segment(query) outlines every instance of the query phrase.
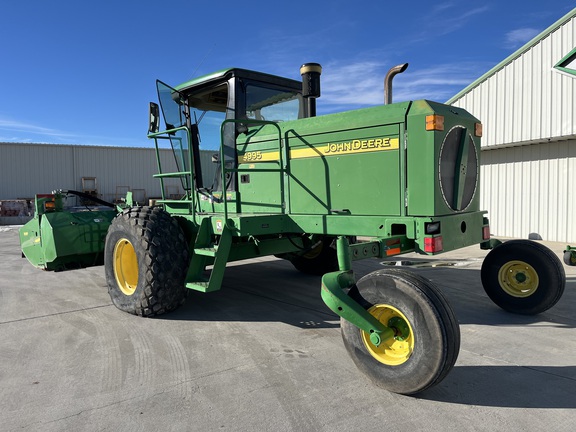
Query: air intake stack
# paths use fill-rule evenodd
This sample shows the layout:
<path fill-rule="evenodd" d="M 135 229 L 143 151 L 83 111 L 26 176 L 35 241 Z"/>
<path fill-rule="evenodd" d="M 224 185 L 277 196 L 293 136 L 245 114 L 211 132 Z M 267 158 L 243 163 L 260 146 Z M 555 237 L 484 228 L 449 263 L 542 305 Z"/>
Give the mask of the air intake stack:
<path fill-rule="evenodd" d="M 302 78 L 302 85 L 303 97 L 307 100 L 308 106 L 308 117 L 316 117 L 316 103 L 315 99 L 321 96 L 320 85 L 320 76 L 322 72 L 322 68 L 320 64 L 316 63 L 307 63 L 301 66 L 300 71 Z"/>

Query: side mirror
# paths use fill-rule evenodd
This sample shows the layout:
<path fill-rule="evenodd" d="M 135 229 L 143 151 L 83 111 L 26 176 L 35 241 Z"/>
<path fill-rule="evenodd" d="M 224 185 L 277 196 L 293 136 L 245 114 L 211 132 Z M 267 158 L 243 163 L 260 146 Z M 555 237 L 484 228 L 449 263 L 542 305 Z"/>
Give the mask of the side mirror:
<path fill-rule="evenodd" d="M 149 124 L 148 133 L 157 133 L 159 130 L 159 121 L 160 123 L 159 114 L 159 105 L 153 102 L 150 102 L 149 111 Z"/>
<path fill-rule="evenodd" d="M 243 134 L 247 134 L 248 132 L 248 127 L 246 124 L 242 123 L 238 123 L 236 127 L 237 135 Z"/>

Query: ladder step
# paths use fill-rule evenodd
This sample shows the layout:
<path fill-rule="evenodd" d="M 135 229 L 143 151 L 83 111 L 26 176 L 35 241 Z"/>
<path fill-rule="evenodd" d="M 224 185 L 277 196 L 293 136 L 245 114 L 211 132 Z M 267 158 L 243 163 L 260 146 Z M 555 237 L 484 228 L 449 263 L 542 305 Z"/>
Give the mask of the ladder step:
<path fill-rule="evenodd" d="M 186 288 L 202 292 L 207 292 L 209 286 L 209 282 L 207 281 L 196 281 L 194 282 L 190 282 L 186 283 Z"/>
<path fill-rule="evenodd" d="M 195 254 L 205 256 L 211 257 L 215 257 L 217 253 L 217 249 L 215 248 L 195 248 L 194 251 Z"/>
<path fill-rule="evenodd" d="M 211 292 L 220 289 L 220 285 L 218 284 L 212 284 L 211 286 L 209 281 L 193 281 L 195 282 L 190 282 L 186 283 L 186 288 L 189 289 L 202 292 Z"/>

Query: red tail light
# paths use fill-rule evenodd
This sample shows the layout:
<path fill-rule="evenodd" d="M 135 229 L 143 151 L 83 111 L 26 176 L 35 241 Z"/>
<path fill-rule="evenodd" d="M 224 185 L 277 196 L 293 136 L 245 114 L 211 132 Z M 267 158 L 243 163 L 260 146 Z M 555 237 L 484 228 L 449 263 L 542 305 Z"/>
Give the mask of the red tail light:
<path fill-rule="evenodd" d="M 490 238 L 490 227 L 488 226 L 483 226 L 483 240 L 489 240 Z"/>
<path fill-rule="evenodd" d="M 432 253 L 439 252 L 443 250 L 443 243 L 441 235 L 436 237 L 426 237 L 424 240 L 424 251 L 428 253 Z"/>

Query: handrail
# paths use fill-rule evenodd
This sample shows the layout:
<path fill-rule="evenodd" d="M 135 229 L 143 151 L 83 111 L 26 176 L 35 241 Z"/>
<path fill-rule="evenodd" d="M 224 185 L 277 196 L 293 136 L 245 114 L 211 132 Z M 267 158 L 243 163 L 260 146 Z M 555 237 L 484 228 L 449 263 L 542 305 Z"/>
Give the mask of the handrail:
<path fill-rule="evenodd" d="M 184 177 L 188 176 L 186 183 L 188 186 L 193 187 L 193 177 L 192 170 L 193 164 L 190 137 L 190 132 L 186 126 L 180 126 L 175 128 L 148 134 L 147 138 L 155 140 L 156 155 L 159 173 L 152 176 L 160 179 L 162 200 L 166 200 L 164 182 L 164 178 Z M 182 163 L 188 163 L 189 167 L 189 171 L 181 171 L 169 173 L 163 173 L 160 158 L 158 141 L 159 139 L 170 140 L 171 144 L 173 140 L 178 140 L 181 154 L 181 159 Z M 188 161 L 183 160 L 184 148 L 182 144 L 183 138 L 175 136 L 169 136 L 174 134 L 179 131 L 185 131 L 188 151 Z M 190 193 L 193 208 L 195 205 L 194 194 Z M 172 149 L 174 151 L 173 146 Z"/>
<path fill-rule="evenodd" d="M 191 173 L 188 171 L 182 171 L 182 172 L 162 173 L 157 174 L 153 174 L 153 177 L 156 178 L 178 177 L 180 177 L 185 175 L 189 175 Z"/>
<path fill-rule="evenodd" d="M 222 195 L 224 206 L 224 217 L 227 228 L 232 229 L 233 227 L 228 227 L 228 206 L 226 196 L 226 173 L 230 172 L 239 172 L 237 168 L 226 170 L 226 161 L 224 157 L 224 128 L 227 123 L 240 123 L 248 125 L 273 125 L 278 131 L 278 141 L 279 163 L 279 167 L 278 171 L 280 174 L 281 198 L 281 202 L 284 203 L 284 184 L 282 174 L 285 171 L 283 162 L 282 141 L 282 132 L 280 127 L 277 122 L 264 120 L 242 119 L 227 119 L 222 122 L 221 127 L 220 163 L 221 167 Z M 272 172 L 277 170 L 271 169 Z"/>

